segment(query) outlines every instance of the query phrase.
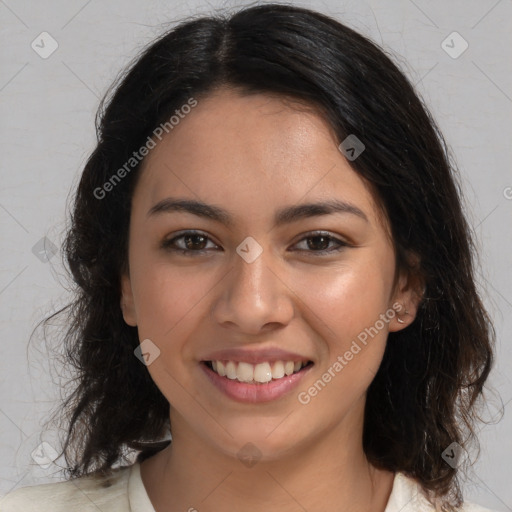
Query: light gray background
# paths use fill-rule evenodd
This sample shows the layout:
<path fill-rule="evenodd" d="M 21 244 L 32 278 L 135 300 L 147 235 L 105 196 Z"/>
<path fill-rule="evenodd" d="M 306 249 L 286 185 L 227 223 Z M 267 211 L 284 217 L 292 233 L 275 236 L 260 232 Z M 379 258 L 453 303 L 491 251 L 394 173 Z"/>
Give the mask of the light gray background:
<path fill-rule="evenodd" d="M 0 360 L 0 495 L 16 487 L 61 479 L 54 465 L 45 470 L 33 462 L 30 455 L 43 439 L 51 442 L 52 433 L 41 433 L 41 424 L 56 407 L 59 394 L 57 376 L 52 372 L 39 332 L 28 350 L 29 336 L 39 319 L 66 301 L 65 280 L 59 252 L 46 263 L 37 258 L 31 249 L 45 236 L 60 249 L 69 191 L 75 186 L 82 167 L 95 142 L 94 117 L 99 100 L 117 74 L 145 44 L 162 32 L 164 24 L 192 14 L 206 14 L 217 8 L 235 8 L 249 3 L 192 0 L 171 2 L 152 0 L 90 0 L 54 1 L 0 0 L 2 43 L 0 47 L 1 71 L 0 84 L 1 158 L 0 222 L 1 226 L 0 311 L 2 356 Z M 315 0 L 294 3 L 319 10 L 368 35 L 387 50 L 410 77 L 436 117 L 461 170 L 468 211 L 482 254 L 482 268 L 479 279 L 484 299 L 494 319 L 498 338 L 496 365 L 489 385 L 500 394 L 506 412 L 500 423 L 480 426 L 481 454 L 465 487 L 466 498 L 498 511 L 512 511 L 511 461 L 512 441 L 511 319 L 512 313 L 511 241 L 510 232 L 512 203 L 511 148 L 512 81 L 510 51 L 512 44 L 512 0 L 434 1 L 414 0 L 328 1 Z M 51 34 L 60 46 L 48 59 L 42 59 L 30 46 L 43 30 Z M 465 53 L 454 59 L 443 50 L 441 42 L 455 30 L 470 44 Z M 484 418 L 496 417 L 501 405 L 498 396 L 492 396 Z"/>

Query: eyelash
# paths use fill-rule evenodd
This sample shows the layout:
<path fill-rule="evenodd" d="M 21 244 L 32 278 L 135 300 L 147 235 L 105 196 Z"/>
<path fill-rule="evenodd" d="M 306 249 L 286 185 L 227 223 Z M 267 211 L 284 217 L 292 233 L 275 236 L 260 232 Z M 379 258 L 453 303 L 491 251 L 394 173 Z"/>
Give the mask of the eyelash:
<path fill-rule="evenodd" d="M 192 256 L 201 255 L 209 251 L 208 249 L 194 250 L 178 248 L 172 246 L 177 240 L 182 239 L 188 236 L 201 236 L 207 239 L 208 242 L 212 240 L 204 233 L 196 231 L 185 231 L 171 239 L 165 240 L 161 243 L 161 248 L 169 251 L 176 252 L 186 256 Z M 351 247 L 351 245 L 325 232 L 311 232 L 296 243 L 299 243 L 308 239 L 323 237 L 329 239 L 329 243 L 334 242 L 339 246 L 333 249 L 326 249 L 319 251 L 309 250 L 304 250 L 305 252 L 309 252 L 315 255 L 325 255 L 339 252 L 347 247 Z"/>

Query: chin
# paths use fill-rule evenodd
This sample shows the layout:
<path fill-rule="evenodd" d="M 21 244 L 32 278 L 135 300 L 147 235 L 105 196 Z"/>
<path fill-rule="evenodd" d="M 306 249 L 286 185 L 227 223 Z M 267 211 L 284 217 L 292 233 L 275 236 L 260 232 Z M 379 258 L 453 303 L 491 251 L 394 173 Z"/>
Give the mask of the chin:
<path fill-rule="evenodd" d="M 224 452 L 226 456 L 238 458 L 242 462 L 247 461 L 249 466 L 251 460 L 262 462 L 282 459 L 291 454 L 295 451 L 299 451 L 301 444 L 298 438 L 296 431 L 292 433 L 286 427 L 279 431 L 279 422 L 277 422 L 269 429 L 267 420 L 259 427 L 257 422 L 252 421 L 252 426 L 249 428 L 238 430 L 236 434 L 229 438 L 229 444 L 215 442 L 217 449 Z"/>

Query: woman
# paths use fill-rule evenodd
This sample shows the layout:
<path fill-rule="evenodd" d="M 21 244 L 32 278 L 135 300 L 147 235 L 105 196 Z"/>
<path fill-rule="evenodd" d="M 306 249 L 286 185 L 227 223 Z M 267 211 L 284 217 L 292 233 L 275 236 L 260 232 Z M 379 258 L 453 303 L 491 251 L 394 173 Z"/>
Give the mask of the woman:
<path fill-rule="evenodd" d="M 430 510 L 486 510 L 463 502 L 457 476 L 474 433 L 475 408 L 492 365 L 494 330 L 475 288 L 471 237 L 442 135 L 405 76 L 374 43 L 325 15 L 297 7 L 269 4 L 242 10 L 226 19 L 220 16 L 185 22 L 156 40 L 131 66 L 98 118 L 98 145 L 85 165 L 64 250 L 78 291 L 66 340 L 67 354 L 79 373 L 78 385 L 63 406 L 70 420 L 63 449 L 70 481 L 18 489 L 2 500 L 1 512 L 17 510 L 190 511 L 239 510 L 388 512 Z"/>

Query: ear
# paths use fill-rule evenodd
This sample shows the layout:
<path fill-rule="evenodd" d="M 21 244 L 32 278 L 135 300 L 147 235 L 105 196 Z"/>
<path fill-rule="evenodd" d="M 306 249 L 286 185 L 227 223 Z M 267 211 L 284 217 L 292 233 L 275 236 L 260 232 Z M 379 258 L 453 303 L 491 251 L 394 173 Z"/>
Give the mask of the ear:
<path fill-rule="evenodd" d="M 389 332 L 395 332 L 404 329 L 410 325 L 415 320 L 419 305 L 424 295 L 424 281 L 419 271 L 419 258 L 415 256 L 410 258 L 413 267 L 409 270 L 403 269 L 400 273 L 395 287 L 395 291 L 392 298 L 391 307 L 396 313 L 389 323 Z"/>
<path fill-rule="evenodd" d="M 124 320 L 128 325 L 132 326 L 136 326 L 137 324 L 135 307 L 130 277 L 126 272 L 121 275 L 121 308 Z"/>

